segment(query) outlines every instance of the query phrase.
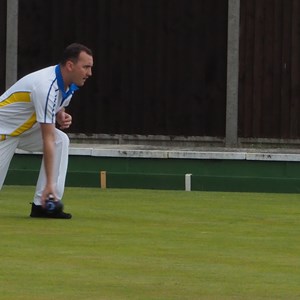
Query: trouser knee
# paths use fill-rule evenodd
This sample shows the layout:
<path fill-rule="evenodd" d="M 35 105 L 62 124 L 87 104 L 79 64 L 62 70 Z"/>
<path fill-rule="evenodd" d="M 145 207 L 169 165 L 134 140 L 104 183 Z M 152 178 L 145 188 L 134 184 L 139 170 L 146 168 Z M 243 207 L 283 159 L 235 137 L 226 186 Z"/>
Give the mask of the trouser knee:
<path fill-rule="evenodd" d="M 63 148 L 64 147 L 69 147 L 69 145 L 70 141 L 68 135 L 63 132 L 59 130 L 57 130 L 56 135 L 56 142 L 57 144 L 61 144 Z"/>

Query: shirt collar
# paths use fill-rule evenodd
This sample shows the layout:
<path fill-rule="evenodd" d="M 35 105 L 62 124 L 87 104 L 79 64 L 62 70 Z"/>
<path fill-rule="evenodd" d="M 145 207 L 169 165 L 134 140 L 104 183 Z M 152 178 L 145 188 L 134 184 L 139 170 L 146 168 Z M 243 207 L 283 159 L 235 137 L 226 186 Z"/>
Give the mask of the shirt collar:
<path fill-rule="evenodd" d="M 68 90 L 66 91 L 65 91 L 63 78 L 62 75 L 59 63 L 57 66 L 56 64 L 55 70 L 58 86 L 62 93 L 63 99 L 64 100 L 74 93 L 75 91 L 79 89 L 78 86 L 73 83 L 70 85 Z"/>

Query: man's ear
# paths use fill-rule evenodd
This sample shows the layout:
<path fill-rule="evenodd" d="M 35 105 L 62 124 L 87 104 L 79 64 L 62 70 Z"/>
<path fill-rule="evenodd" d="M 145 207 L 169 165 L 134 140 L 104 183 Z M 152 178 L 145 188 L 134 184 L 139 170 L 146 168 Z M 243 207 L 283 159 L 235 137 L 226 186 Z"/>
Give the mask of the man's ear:
<path fill-rule="evenodd" d="M 73 69 L 74 63 L 70 60 L 68 60 L 65 65 L 65 66 L 68 71 L 72 71 Z"/>

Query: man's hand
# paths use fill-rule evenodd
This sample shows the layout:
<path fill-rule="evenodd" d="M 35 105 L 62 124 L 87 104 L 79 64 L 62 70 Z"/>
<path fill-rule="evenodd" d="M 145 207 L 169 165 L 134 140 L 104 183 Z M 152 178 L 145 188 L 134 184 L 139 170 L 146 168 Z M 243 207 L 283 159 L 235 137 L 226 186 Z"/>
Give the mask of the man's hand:
<path fill-rule="evenodd" d="M 56 202 L 58 200 L 55 192 L 55 188 L 54 185 L 48 185 L 44 188 L 41 198 L 41 204 L 44 208 L 45 206 L 46 200 L 47 200 L 50 194 L 52 194 Z"/>
<path fill-rule="evenodd" d="M 56 115 L 56 120 L 59 125 L 60 125 L 60 129 L 65 129 L 69 128 L 72 122 L 72 116 L 64 111 L 64 109 L 61 109 Z"/>

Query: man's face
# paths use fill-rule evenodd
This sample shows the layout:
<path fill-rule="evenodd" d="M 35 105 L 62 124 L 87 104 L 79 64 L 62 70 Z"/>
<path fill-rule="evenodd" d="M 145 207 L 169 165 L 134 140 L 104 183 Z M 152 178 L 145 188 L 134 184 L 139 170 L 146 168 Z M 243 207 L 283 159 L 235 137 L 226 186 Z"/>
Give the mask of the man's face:
<path fill-rule="evenodd" d="M 93 57 L 89 55 L 85 52 L 81 52 L 79 56 L 78 60 L 76 63 L 72 63 L 72 82 L 78 86 L 83 86 L 87 78 L 89 78 L 92 74 L 93 61 Z"/>

